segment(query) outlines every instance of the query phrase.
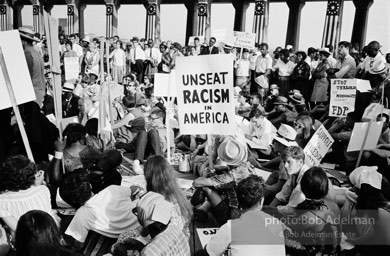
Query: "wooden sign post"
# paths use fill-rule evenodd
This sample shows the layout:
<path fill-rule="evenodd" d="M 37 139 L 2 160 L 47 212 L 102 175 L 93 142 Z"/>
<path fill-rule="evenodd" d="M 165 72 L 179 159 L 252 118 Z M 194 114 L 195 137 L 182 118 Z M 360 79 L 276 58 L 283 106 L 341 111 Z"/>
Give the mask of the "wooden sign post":
<path fill-rule="evenodd" d="M 32 153 L 27 136 L 19 110 L 15 97 L 15 96 L 11 83 L 7 67 L 5 61 L 3 53 L 1 47 L 0 48 L 0 64 L 5 81 L 8 92 L 12 105 L 17 121 L 18 125 L 27 154 L 28 158 L 33 162 L 35 162 Z"/>

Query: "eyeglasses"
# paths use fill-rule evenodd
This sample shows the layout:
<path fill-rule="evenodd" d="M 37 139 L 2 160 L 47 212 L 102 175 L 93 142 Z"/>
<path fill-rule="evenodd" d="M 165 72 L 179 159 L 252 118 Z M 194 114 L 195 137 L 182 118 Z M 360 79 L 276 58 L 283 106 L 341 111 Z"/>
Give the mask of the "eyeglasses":
<path fill-rule="evenodd" d="M 304 125 L 300 124 L 296 122 L 294 122 L 294 127 L 298 129 L 304 128 Z"/>

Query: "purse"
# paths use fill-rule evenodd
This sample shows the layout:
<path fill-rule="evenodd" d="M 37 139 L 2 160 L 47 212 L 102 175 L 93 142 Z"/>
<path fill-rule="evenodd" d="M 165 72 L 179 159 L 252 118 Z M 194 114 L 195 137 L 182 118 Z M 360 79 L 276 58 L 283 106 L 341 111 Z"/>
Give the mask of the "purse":
<path fill-rule="evenodd" d="M 184 154 L 180 157 L 179 164 L 179 172 L 186 173 L 190 172 L 191 168 L 190 167 L 190 160 L 191 162 L 190 156 L 189 154 L 185 154 L 184 156 Z"/>
<path fill-rule="evenodd" d="M 168 65 L 164 64 L 162 64 L 162 70 L 165 72 L 170 73 L 171 71 L 170 67 Z"/>

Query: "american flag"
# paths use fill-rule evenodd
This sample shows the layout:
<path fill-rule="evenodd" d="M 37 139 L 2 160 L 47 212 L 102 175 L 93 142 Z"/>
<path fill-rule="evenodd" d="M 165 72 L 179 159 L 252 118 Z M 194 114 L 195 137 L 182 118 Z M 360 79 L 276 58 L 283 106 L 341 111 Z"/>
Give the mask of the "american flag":
<path fill-rule="evenodd" d="M 324 30 L 323 34 L 322 47 L 326 46 L 327 45 L 331 45 L 335 46 L 337 42 L 339 39 L 339 33 L 341 28 L 341 24 L 340 15 L 342 7 L 341 0 L 328 0 Z"/>
<path fill-rule="evenodd" d="M 254 20 L 253 29 L 252 33 L 256 33 L 256 42 L 259 43 L 265 42 L 266 40 L 265 36 L 266 36 L 265 30 L 268 22 L 266 22 L 266 14 L 268 13 L 266 9 L 268 5 L 267 1 L 262 0 L 260 1 L 256 1 L 255 4 Z"/>
<path fill-rule="evenodd" d="M 0 31 L 4 31 L 7 30 L 7 23 L 8 25 L 7 16 L 7 7 L 4 5 L 0 5 Z"/>
<path fill-rule="evenodd" d="M 75 33 L 74 32 L 74 25 L 73 27 L 74 21 L 74 5 L 70 4 L 68 5 L 67 6 L 67 14 L 68 20 L 67 18 L 68 35 Z"/>
<path fill-rule="evenodd" d="M 146 38 L 150 39 L 154 39 L 155 26 L 156 20 L 159 17 L 156 17 L 156 8 L 157 8 L 155 3 L 149 3 L 147 7 L 147 21 Z"/>
<path fill-rule="evenodd" d="M 198 31 L 197 35 L 200 36 L 204 36 L 207 24 L 207 4 L 198 4 Z"/>
<path fill-rule="evenodd" d="M 113 35 L 113 28 L 112 24 L 113 16 L 113 8 L 114 8 L 113 4 L 106 4 L 106 37 L 112 37 Z"/>
<path fill-rule="evenodd" d="M 33 5 L 33 24 L 34 30 L 35 32 L 39 32 L 40 24 L 39 11 L 40 13 L 40 6 L 38 5 Z"/>

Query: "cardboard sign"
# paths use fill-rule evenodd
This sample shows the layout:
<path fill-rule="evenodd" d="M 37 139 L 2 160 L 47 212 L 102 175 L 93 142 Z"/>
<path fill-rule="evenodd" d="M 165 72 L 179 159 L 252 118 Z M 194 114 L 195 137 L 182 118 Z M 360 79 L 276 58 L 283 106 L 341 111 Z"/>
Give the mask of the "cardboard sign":
<path fill-rule="evenodd" d="M 317 130 L 308 143 L 304 149 L 305 157 L 305 164 L 309 166 L 318 166 L 320 163 L 322 159 L 326 154 L 330 148 L 334 141 L 326 129 L 322 124 Z"/>
<path fill-rule="evenodd" d="M 77 57 L 65 57 L 64 60 L 65 78 L 65 80 L 69 81 L 73 81 L 77 79 L 79 74 L 79 58 Z"/>
<path fill-rule="evenodd" d="M 384 106 L 378 103 L 371 103 L 365 110 L 362 119 L 367 119 L 371 121 L 376 121 L 377 116 L 379 116 L 382 112 L 383 109 L 383 113 L 388 115 L 390 114 L 390 110 L 382 107 Z"/>
<path fill-rule="evenodd" d="M 221 42 L 225 42 L 227 40 L 227 36 L 226 29 L 216 29 L 211 32 L 211 36 L 216 38 L 216 42 L 218 43 Z"/>
<path fill-rule="evenodd" d="M 195 37 L 198 37 L 199 39 L 200 44 L 203 44 L 205 41 L 205 37 L 203 36 L 192 36 L 190 37 L 189 38 L 188 44 L 189 46 L 193 46 L 195 45 L 194 42 Z"/>
<path fill-rule="evenodd" d="M 208 134 L 231 135 L 235 134 L 235 115 L 233 85 L 233 61 L 230 55 L 209 55 L 180 58 L 176 59 L 176 83 L 178 110 L 178 117 L 181 134 Z"/>
<path fill-rule="evenodd" d="M 161 73 L 155 73 L 154 82 L 154 96 L 157 97 L 176 97 L 176 83 L 175 70 L 172 70 L 171 73 L 167 74 Z"/>
<path fill-rule="evenodd" d="M 206 245 L 207 245 L 211 238 L 216 234 L 219 229 L 220 228 L 197 228 L 196 231 L 197 229 L 198 236 L 201 243 L 203 249 Z"/>
<path fill-rule="evenodd" d="M 363 150 L 366 150 L 375 149 L 377 145 L 381 131 L 382 133 L 383 122 L 357 122 L 359 123 L 355 123 L 350 140 L 348 145 L 347 152 L 354 151 L 358 151 L 362 149 L 363 142 L 365 137 L 367 133 L 367 138 L 364 145 Z M 369 129 L 368 134 L 367 129 Z"/>
<path fill-rule="evenodd" d="M 5 62 L 17 104 L 19 105 L 27 102 L 36 100 L 36 98 L 33 86 L 27 64 L 19 33 L 18 30 L 8 31 L 0 32 L 0 46 L 2 50 Z M 0 110 L 7 108 L 12 107 L 11 101 L 8 92 L 4 76 L 1 67 L 0 69 Z"/>
<path fill-rule="evenodd" d="M 331 79 L 331 84 L 330 82 L 331 90 L 330 101 L 329 112 L 329 116 L 338 117 L 345 117 L 349 112 L 353 112 L 355 107 L 356 91 L 356 83 L 355 79 Z"/>
<path fill-rule="evenodd" d="M 246 48 L 250 49 L 255 47 L 256 35 L 255 33 L 251 33 L 234 31 L 233 34 L 233 46 L 241 48 Z"/>

